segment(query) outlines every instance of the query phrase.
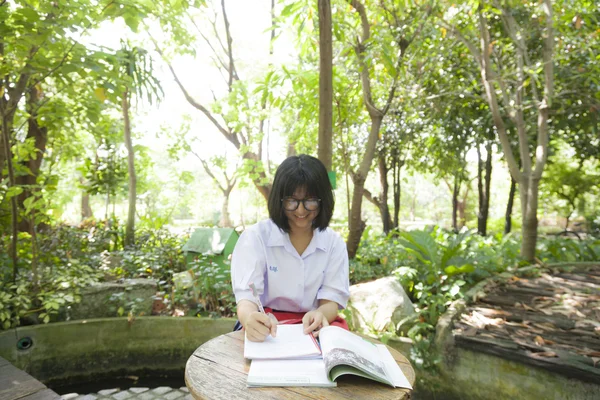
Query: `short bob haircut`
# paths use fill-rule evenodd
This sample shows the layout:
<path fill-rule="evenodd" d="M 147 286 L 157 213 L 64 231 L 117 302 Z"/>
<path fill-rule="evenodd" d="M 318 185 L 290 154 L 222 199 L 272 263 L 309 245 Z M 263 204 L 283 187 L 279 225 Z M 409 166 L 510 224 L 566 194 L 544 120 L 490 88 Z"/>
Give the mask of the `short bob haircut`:
<path fill-rule="evenodd" d="M 324 164 L 318 158 L 303 154 L 302 155 L 287 157 L 277 169 L 268 202 L 269 216 L 278 227 L 286 233 L 290 233 L 290 226 L 283 207 L 282 198 L 291 197 L 298 188 L 306 188 L 307 197 L 315 197 L 321 199 L 318 215 L 313 222 L 313 229 L 325 230 L 328 226 L 332 216 L 335 202 L 332 187 Z"/>

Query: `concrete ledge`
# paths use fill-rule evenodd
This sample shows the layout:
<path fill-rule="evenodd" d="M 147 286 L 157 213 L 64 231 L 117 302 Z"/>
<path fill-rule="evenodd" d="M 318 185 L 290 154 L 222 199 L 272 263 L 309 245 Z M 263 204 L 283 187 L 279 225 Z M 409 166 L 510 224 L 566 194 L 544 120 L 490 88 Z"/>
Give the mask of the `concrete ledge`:
<path fill-rule="evenodd" d="M 21 327 L 0 333 L 0 356 L 5 358 L 16 367 L 23 370 L 50 386 L 89 381 L 124 374 L 154 374 L 183 373 L 186 361 L 198 346 L 214 337 L 232 330 L 235 320 L 230 318 L 212 319 L 183 317 L 179 318 L 165 317 L 139 317 L 130 323 L 126 318 L 111 318 L 95 319 Z M 29 345 L 27 349 L 18 349 L 22 347 Z"/>
<path fill-rule="evenodd" d="M 448 400 L 486 400 L 492 398 L 496 399 L 549 400 L 596 400 L 600 391 L 600 383 L 597 384 L 569 378 L 540 368 L 455 346 L 454 338 L 452 332 L 454 322 L 462 314 L 469 303 L 485 296 L 487 285 L 502 282 L 514 275 L 534 272 L 540 266 L 528 266 L 514 271 L 502 273 L 492 278 L 480 282 L 465 294 L 465 298 L 454 302 L 439 320 L 436 329 L 435 344 L 437 350 L 442 357 L 442 362 L 439 367 L 439 374 L 433 375 L 423 371 L 419 372 L 419 381 L 416 388 L 420 399 L 433 399 L 441 397 Z M 599 263 L 558 263 L 545 266 L 561 270 L 584 269 Z"/>
<path fill-rule="evenodd" d="M 431 376 L 418 375 L 423 378 L 422 390 L 418 391 L 420 400 L 442 398 L 448 400 L 487 400 L 492 398 L 496 400 L 510 399 L 531 400 L 596 400 L 600 389 L 600 385 L 567 378 L 535 367 L 493 356 L 456 347 L 454 351 L 454 360 L 452 364 L 445 363 L 441 366 L 439 375 Z"/>

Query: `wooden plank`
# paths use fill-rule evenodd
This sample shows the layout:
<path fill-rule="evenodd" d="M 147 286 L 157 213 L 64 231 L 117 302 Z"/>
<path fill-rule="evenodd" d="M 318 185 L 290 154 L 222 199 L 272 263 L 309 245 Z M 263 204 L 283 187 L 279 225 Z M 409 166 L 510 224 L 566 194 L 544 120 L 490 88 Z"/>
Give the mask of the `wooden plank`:
<path fill-rule="evenodd" d="M 46 386 L 29 375 L 10 364 L 0 367 L 0 399 L 5 400 L 13 400 L 20 399 L 26 396 L 34 394 L 47 388 Z"/>
<path fill-rule="evenodd" d="M 0 358 L 0 367 L 2 367 L 2 366 L 10 364 L 7 360 L 1 357 Z"/>
<path fill-rule="evenodd" d="M 62 400 L 62 396 L 58 395 L 58 394 L 51 390 L 47 388 L 40 391 L 22 398 L 19 398 L 19 400 Z"/>
<path fill-rule="evenodd" d="M 580 282 L 591 283 L 595 283 L 600 284 L 600 278 L 598 278 L 591 274 L 582 274 L 564 273 L 560 273 L 553 276 L 558 277 L 565 279 L 566 280 L 572 280 Z"/>

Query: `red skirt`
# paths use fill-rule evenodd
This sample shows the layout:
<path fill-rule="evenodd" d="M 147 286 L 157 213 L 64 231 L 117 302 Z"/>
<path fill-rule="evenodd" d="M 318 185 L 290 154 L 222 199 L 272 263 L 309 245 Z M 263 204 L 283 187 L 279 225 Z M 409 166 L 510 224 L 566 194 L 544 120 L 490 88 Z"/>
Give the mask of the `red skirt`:
<path fill-rule="evenodd" d="M 302 324 L 302 318 L 306 314 L 302 312 L 298 313 L 294 312 L 289 312 L 274 310 L 268 307 L 265 307 L 265 312 L 271 313 L 276 317 L 280 324 Z M 329 324 L 332 326 L 337 326 L 342 328 L 346 330 L 349 330 L 346 320 L 337 315 L 335 319 Z"/>

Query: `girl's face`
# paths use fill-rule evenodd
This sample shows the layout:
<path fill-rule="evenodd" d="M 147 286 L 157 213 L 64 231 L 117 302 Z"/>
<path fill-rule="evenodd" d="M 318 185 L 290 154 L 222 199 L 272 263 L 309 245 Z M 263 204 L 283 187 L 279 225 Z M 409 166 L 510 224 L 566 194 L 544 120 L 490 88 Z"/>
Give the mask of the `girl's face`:
<path fill-rule="evenodd" d="M 283 200 L 283 205 L 285 214 L 288 220 L 291 231 L 297 233 L 304 231 L 312 231 L 313 227 L 312 223 L 319 213 L 320 207 L 320 200 L 314 197 L 308 196 L 305 188 L 298 188 L 291 197 L 288 197 Z M 297 207 L 294 211 L 287 210 L 296 206 L 297 202 Z M 306 208 L 304 203 L 307 203 Z"/>

